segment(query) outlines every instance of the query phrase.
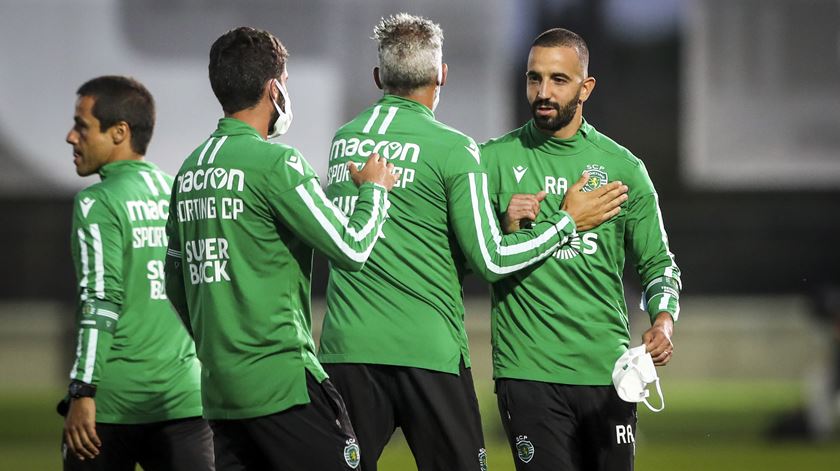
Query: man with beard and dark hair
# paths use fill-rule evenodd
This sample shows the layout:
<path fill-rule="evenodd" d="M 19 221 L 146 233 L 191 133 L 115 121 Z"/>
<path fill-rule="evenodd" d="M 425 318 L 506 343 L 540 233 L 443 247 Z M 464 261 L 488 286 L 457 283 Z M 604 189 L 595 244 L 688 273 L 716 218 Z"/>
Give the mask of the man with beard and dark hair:
<path fill-rule="evenodd" d="M 656 193 L 642 161 L 590 125 L 582 116 L 583 103 L 591 96 L 596 80 L 588 75 L 588 50 L 584 41 L 574 32 L 559 28 L 544 32 L 534 41 L 527 61 L 526 88 L 533 119 L 518 129 L 482 145 L 482 153 L 490 182 L 491 199 L 507 233 L 544 221 L 545 208 L 556 207 L 570 194 L 595 190 L 617 179 L 629 186 L 628 198 L 617 216 L 593 229 L 579 232 L 543 264 L 492 284 L 492 334 L 494 377 L 501 418 L 519 470 L 632 470 L 635 452 L 636 402 L 625 402 L 613 382 L 614 365 L 628 350 L 630 341 L 628 315 L 624 297 L 622 277 L 626 253 L 631 254 L 644 287 L 643 307 L 649 314 L 653 326 L 642 335 L 643 348 L 632 350 L 642 356 L 649 354 L 654 365 L 665 366 L 673 355 L 672 332 L 679 313 L 680 272 L 670 252 Z M 568 185 L 583 173 L 588 176 L 584 185 Z"/>

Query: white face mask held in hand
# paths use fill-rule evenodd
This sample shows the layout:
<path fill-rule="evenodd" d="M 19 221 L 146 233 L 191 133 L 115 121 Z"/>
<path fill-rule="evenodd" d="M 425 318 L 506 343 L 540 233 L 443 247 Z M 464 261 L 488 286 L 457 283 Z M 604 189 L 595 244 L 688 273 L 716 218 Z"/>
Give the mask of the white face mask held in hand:
<path fill-rule="evenodd" d="M 665 406 L 664 397 L 661 390 L 659 379 L 651 355 L 646 352 L 645 345 L 641 345 L 627 351 L 616 361 L 612 375 L 613 384 L 620 398 L 627 402 L 643 402 L 651 411 L 656 412 L 662 411 Z M 661 400 L 661 407 L 657 409 L 650 404 L 647 399 L 651 392 L 646 389 L 648 384 L 656 382 L 656 390 Z"/>

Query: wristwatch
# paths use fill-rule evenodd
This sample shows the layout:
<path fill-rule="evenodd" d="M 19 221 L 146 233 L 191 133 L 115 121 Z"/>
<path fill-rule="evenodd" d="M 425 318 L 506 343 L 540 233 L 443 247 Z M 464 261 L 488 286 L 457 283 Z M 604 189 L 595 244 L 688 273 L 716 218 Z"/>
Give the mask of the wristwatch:
<path fill-rule="evenodd" d="M 69 385 L 68 390 L 68 394 L 70 398 L 77 399 L 83 397 L 88 397 L 93 398 L 96 394 L 96 386 L 86 383 L 80 381 L 74 380 Z"/>

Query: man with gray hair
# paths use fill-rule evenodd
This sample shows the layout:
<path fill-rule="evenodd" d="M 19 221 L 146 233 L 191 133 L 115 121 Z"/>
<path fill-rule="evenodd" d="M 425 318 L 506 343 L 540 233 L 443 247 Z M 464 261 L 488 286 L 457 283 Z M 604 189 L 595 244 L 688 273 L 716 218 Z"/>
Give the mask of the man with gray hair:
<path fill-rule="evenodd" d="M 354 273 L 332 266 L 327 294 L 327 310 L 318 357 L 345 400 L 362 452 L 361 469 L 375 471 L 377 460 L 397 426 L 401 427 L 420 470 L 484 470 L 486 462 L 478 405 L 474 391 L 464 321 L 462 279 L 468 269 L 491 281 L 542 261 L 578 230 L 591 228 L 615 214 L 625 188 L 618 182 L 591 193 L 573 193 L 562 206 L 546 210 L 550 215 L 530 229 L 503 236 L 491 208 L 478 147 L 471 138 L 435 120 L 433 113 L 449 69 L 442 61 L 443 34 L 437 23 L 405 13 L 382 19 L 373 31 L 379 52 L 379 66 L 373 69 L 373 79 L 385 96 L 337 131 L 330 152 L 327 195 L 335 205 L 350 215 L 357 200 L 347 169 L 348 162 L 362 163 L 373 152 L 388 158 L 401 173 L 390 196 L 389 223 L 383 226 L 380 240 L 363 271 Z"/>

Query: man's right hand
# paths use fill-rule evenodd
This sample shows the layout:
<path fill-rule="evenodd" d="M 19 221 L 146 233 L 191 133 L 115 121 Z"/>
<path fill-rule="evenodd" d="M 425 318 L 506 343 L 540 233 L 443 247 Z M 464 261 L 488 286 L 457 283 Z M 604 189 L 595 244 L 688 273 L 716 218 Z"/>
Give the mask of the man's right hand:
<path fill-rule="evenodd" d="M 95 424 L 96 408 L 94 399 L 89 397 L 80 397 L 82 398 L 71 399 L 69 410 L 65 420 L 64 428 L 65 440 L 68 450 L 75 454 L 79 460 L 92 459 L 96 457 L 102 444 L 96 432 Z"/>
<path fill-rule="evenodd" d="M 615 216 L 620 212 L 620 205 L 628 199 L 627 193 L 628 187 L 619 181 L 613 182 L 590 192 L 581 191 L 588 180 L 589 174 L 584 172 L 580 179 L 572 186 L 566 194 L 562 204 L 562 209 L 568 213 L 576 223 L 577 231 L 584 231 L 594 228 Z"/>
<path fill-rule="evenodd" d="M 358 187 L 364 183 L 369 182 L 383 186 L 389 192 L 400 177 L 400 173 L 394 173 L 394 165 L 376 153 L 372 153 L 361 171 L 353 161 L 349 162 L 348 165 L 351 177 Z"/>

